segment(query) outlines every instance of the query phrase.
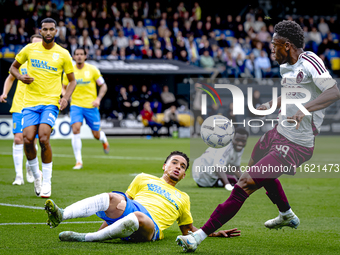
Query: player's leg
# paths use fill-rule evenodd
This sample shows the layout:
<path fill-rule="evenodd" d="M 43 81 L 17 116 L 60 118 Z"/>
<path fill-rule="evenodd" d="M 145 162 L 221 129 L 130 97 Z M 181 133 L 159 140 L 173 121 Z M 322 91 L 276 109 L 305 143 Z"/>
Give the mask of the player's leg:
<path fill-rule="evenodd" d="M 76 165 L 72 168 L 75 169 L 81 169 L 83 166 L 82 156 L 81 151 L 82 147 L 82 143 L 80 135 L 80 131 L 82 123 L 83 122 L 76 122 L 71 125 L 73 134 L 72 137 L 72 146 L 74 154 L 76 161 Z"/>
<path fill-rule="evenodd" d="M 14 113 L 12 114 L 13 124 L 13 130 L 14 138 L 12 150 L 13 159 L 15 168 L 16 176 L 15 181 L 11 184 L 16 185 L 20 185 L 24 184 L 23 173 L 23 143 L 22 124 L 21 126 L 22 118 L 22 114 L 20 113 Z"/>
<path fill-rule="evenodd" d="M 30 107 L 22 109 L 23 118 L 23 122 L 22 127 L 23 131 L 24 149 L 29 166 L 33 174 L 34 178 L 34 190 L 36 195 L 40 197 L 42 178 L 42 174 L 39 168 L 39 164 L 37 156 L 36 149 L 34 144 L 34 140 L 38 129 L 38 125 L 40 120 L 40 114 L 37 107 Z"/>
<path fill-rule="evenodd" d="M 264 186 L 267 192 L 266 193 L 267 195 L 274 204 L 276 204 L 279 210 L 279 216 L 273 219 L 266 221 L 265 224 L 266 227 L 272 229 L 277 229 L 286 226 L 297 228 L 300 222 L 299 218 L 298 218 L 292 210 L 288 202 L 288 200 L 284 192 L 280 182 L 278 179 L 275 179 L 270 182 L 266 183 Z"/>
<path fill-rule="evenodd" d="M 33 183 L 35 178 L 34 177 L 33 173 L 29 165 L 28 160 L 26 160 L 26 179 L 28 183 Z M 38 134 L 36 134 L 36 139 L 35 137 L 34 143 L 36 150 L 37 154 L 38 152 L 38 147 L 37 142 L 38 138 Z"/>
<path fill-rule="evenodd" d="M 104 153 L 108 154 L 110 150 L 110 147 L 107 138 L 105 134 L 101 129 L 100 131 L 100 114 L 98 108 L 92 108 L 88 109 L 84 109 L 84 117 L 88 126 L 91 128 L 94 138 L 102 142 Z"/>
<path fill-rule="evenodd" d="M 82 142 L 80 136 L 80 132 L 83 121 L 83 110 L 84 108 L 72 105 L 71 104 L 70 110 L 70 114 L 71 120 L 70 124 L 72 128 L 73 136 L 72 134 L 72 139 L 71 141 L 74 154 L 76 161 L 76 165 L 72 168 L 75 169 L 81 169 L 83 166 L 81 151 L 82 147 Z"/>
<path fill-rule="evenodd" d="M 52 149 L 50 143 L 50 138 L 51 132 L 57 118 L 59 111 L 58 107 L 54 105 L 49 105 L 45 106 L 42 106 L 41 109 L 40 123 L 38 131 L 40 147 L 41 147 L 42 168 L 43 176 L 43 180 L 40 197 L 47 198 L 51 196 L 51 189 L 52 167 L 53 164 L 52 159 Z"/>

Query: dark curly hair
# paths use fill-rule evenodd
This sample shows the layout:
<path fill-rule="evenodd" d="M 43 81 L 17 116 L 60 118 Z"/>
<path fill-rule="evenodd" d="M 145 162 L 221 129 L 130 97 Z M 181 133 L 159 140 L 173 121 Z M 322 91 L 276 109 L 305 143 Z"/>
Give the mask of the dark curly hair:
<path fill-rule="evenodd" d="M 174 155 L 178 155 L 183 157 L 187 161 L 187 165 L 186 170 L 188 169 L 189 165 L 189 160 L 188 156 L 184 153 L 179 151 L 174 151 L 172 152 L 171 152 L 164 162 L 166 165 L 166 163 L 168 160 L 169 159 Z"/>
<path fill-rule="evenodd" d="M 274 29 L 274 33 L 277 33 L 278 36 L 285 38 L 295 45 L 298 48 L 303 48 L 304 44 L 304 34 L 303 30 L 300 25 L 293 21 L 288 20 L 284 20 L 275 25 Z"/>

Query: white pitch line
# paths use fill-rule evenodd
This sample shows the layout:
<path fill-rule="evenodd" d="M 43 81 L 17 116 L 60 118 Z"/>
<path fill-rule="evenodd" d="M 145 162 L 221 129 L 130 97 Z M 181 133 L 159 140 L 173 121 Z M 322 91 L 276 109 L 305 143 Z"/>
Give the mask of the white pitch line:
<path fill-rule="evenodd" d="M 0 226 L 13 225 L 47 225 L 45 221 L 45 223 L 35 223 L 24 222 L 20 223 L 0 223 Z M 103 223 L 103 221 L 84 221 L 82 222 L 62 222 L 59 224 L 82 224 L 91 223 L 89 224 L 96 223 Z"/>
<path fill-rule="evenodd" d="M 44 210 L 44 207 L 27 206 L 25 205 L 10 204 L 4 203 L 0 203 L 0 205 L 4 206 L 15 207 L 23 208 L 34 209 Z"/>
<path fill-rule="evenodd" d="M 98 155 L 90 156 L 92 155 L 87 155 L 86 158 L 94 158 L 107 159 L 111 159 L 130 160 L 153 160 L 155 161 L 164 160 L 164 158 L 156 157 L 135 157 L 117 156 L 102 156 Z M 74 158 L 73 153 L 72 155 L 66 154 L 53 154 L 53 157 L 70 158 Z M 12 153 L 5 152 L 1 152 L 0 155 L 12 155 Z"/>

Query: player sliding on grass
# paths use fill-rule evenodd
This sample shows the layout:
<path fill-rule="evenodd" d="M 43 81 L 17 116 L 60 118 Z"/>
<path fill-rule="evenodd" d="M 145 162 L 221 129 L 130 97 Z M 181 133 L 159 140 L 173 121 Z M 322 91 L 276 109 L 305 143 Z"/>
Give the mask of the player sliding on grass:
<path fill-rule="evenodd" d="M 72 95 L 70 111 L 72 131 L 73 132 L 72 141 L 72 145 L 77 164 L 72 169 L 81 169 L 83 165 L 81 152 L 82 144 L 80 136 L 80 131 L 83 120 L 85 118 L 87 124 L 91 129 L 93 134 L 96 139 L 101 141 L 104 149 L 104 153 L 109 153 L 110 148 L 105 133 L 100 130 L 100 114 L 98 108 L 100 105 L 101 100 L 104 96 L 107 90 L 107 86 L 99 70 L 94 66 L 85 62 L 87 57 L 86 52 L 84 48 L 78 48 L 74 51 L 74 55 L 73 57 L 76 63 L 74 66 L 74 72 L 77 85 Z M 69 83 L 66 74 L 63 75 L 63 95 Z M 99 92 L 97 97 L 97 85 L 100 86 Z"/>
<path fill-rule="evenodd" d="M 61 222 L 68 219 L 87 217 L 95 214 L 104 220 L 104 222 L 98 231 L 93 233 L 80 233 L 69 231 L 62 232 L 58 235 L 61 241 L 88 242 L 119 238 L 126 241 L 154 241 L 164 238 L 163 231 L 177 221 L 183 235 L 185 235 L 190 231 L 195 231 L 198 229 L 192 225 L 193 221 L 190 211 L 190 200 L 187 194 L 175 188 L 176 184 L 185 177 L 186 171 L 189 165 L 189 159 L 186 154 L 178 151 L 173 151 L 166 159 L 163 165 L 164 172 L 162 178 L 157 177 L 143 173 L 136 176 L 128 188 L 125 194 L 121 192 L 115 191 L 111 193 L 103 193 L 77 202 L 63 209 L 59 208 L 52 200 L 47 200 L 45 204 L 45 209 L 48 215 L 48 219 L 47 224 L 54 228 Z M 224 230 L 209 234 L 213 237 L 232 237 L 239 236 L 240 231 L 236 229 Z"/>
<path fill-rule="evenodd" d="M 297 167 L 312 157 L 315 136 L 320 132 L 320 128 L 323 120 L 325 108 L 340 99 L 340 93 L 335 80 L 330 75 L 320 58 L 311 52 L 304 52 L 304 33 L 300 26 L 292 21 L 282 21 L 275 26 L 272 42 L 273 46 L 272 52 L 280 66 L 283 87 L 302 88 L 307 89 L 311 95 L 311 99 L 304 106 L 312 115 L 306 115 L 293 104 L 287 104 L 287 115 L 279 114 L 279 123 L 286 119 L 285 126 L 278 125 L 261 137 L 254 148 L 249 163 L 249 172 L 244 172 L 225 203 L 219 204 L 203 227 L 197 231 L 186 236 L 177 236 L 177 242 L 187 251 L 195 251 L 197 247 L 207 236 L 230 220 L 239 210 L 247 198 L 254 192 L 263 186 L 266 190 L 268 196 L 279 209 L 279 216 L 266 222 L 265 226 L 269 228 L 279 228 L 286 226 L 297 228 L 299 220 L 292 210 L 280 183 L 278 177 L 287 172 L 280 171 L 254 172 L 259 169 L 263 171 L 264 167 L 280 169 L 284 166 L 293 170 L 288 174 L 296 174 L 293 166 Z M 305 97 L 304 93 L 287 93 L 287 98 L 296 100 Z M 266 110 L 273 106 L 272 101 L 258 107 L 259 110 Z M 281 97 L 278 97 L 277 107 L 281 107 Z"/>

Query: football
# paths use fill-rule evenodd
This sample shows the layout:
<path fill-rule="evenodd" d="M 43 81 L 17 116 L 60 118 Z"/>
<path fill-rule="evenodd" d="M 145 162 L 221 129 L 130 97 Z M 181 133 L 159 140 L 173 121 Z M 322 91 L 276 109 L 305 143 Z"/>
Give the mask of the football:
<path fill-rule="evenodd" d="M 232 125 L 231 121 L 227 118 L 221 115 L 213 115 L 204 120 L 204 121 L 201 126 L 201 137 L 206 144 L 210 147 L 215 148 L 221 148 L 227 146 L 232 140 L 234 136 L 234 128 Z"/>

